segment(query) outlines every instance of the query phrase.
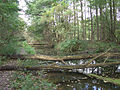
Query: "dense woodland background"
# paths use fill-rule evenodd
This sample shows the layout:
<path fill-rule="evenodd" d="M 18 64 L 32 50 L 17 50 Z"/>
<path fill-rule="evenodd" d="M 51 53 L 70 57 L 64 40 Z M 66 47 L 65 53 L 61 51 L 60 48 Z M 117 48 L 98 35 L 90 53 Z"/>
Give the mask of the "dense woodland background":
<path fill-rule="evenodd" d="M 91 41 L 89 42 L 98 41 L 107 42 L 120 43 L 120 1 L 118 0 L 33 0 L 29 1 L 25 0 L 28 8 L 26 11 L 26 13 L 29 17 L 31 24 L 27 25 L 23 19 L 19 17 L 19 15 L 18 11 L 22 11 L 22 10 L 18 8 L 19 2 L 18 0 L 11 0 L 13 1 L 5 0 L 1 0 L 0 3 L 0 14 L 1 12 L 0 19 L 0 46 L 1 44 L 0 50 L 1 54 L 13 54 L 17 52 L 19 52 L 18 48 L 25 45 L 28 42 L 32 42 L 32 40 L 34 38 L 34 39 L 37 43 L 48 42 L 49 44 L 53 44 L 57 46 L 59 48 L 63 49 L 69 46 L 66 43 L 74 44 L 84 40 L 85 41 Z M 24 41 L 24 38 L 28 40 L 27 42 L 18 42 L 23 39 Z M 78 45 L 76 45 L 75 49 L 78 49 Z M 27 37 L 26 32 L 29 36 L 29 37 Z M 30 37 L 33 37 L 31 40 Z"/>
<path fill-rule="evenodd" d="M 120 53 L 120 0 L 23 0 L 26 2 L 27 10 L 24 11 L 23 9 L 19 8 L 19 0 L 0 0 L 0 77 L 1 75 L 0 82 L 0 88 L 7 90 L 6 82 L 11 87 L 15 89 L 15 90 L 20 88 L 23 90 L 27 90 L 31 88 L 31 90 L 42 90 L 46 87 L 46 90 L 54 90 L 58 87 L 59 83 L 55 85 L 50 83 L 44 80 L 45 74 L 41 69 L 51 70 L 55 69 L 59 71 L 59 70 L 63 69 L 62 72 L 68 69 L 74 70 L 81 69 L 87 72 L 87 69 L 91 69 L 92 72 L 101 76 L 92 75 L 92 77 L 96 77 L 100 79 L 108 81 L 115 84 L 120 85 L 120 74 L 118 70 L 120 62 L 119 63 Z M 20 17 L 20 11 L 24 12 L 29 19 L 29 23 Z M 75 78 L 79 83 L 82 79 Z M 65 80 L 66 79 L 62 78 L 63 81 L 62 84 L 65 84 Z M 16 70 L 15 72 L 11 72 L 11 70 Z M 82 80 L 89 79 L 85 77 Z M 108 78 L 109 77 L 115 78 L 114 79 Z M 7 72 L 1 72 L 5 70 Z M 71 80 L 72 82 L 76 80 Z M 105 75 L 107 78 L 104 78 Z M 66 75 L 64 74 L 62 77 Z M 39 70 L 41 71 L 34 71 Z"/>
<path fill-rule="evenodd" d="M 28 8 L 27 12 L 30 16 L 32 21 L 30 28 L 31 31 L 32 29 L 34 33 L 35 31 L 39 36 L 42 31 L 44 35 L 44 37 L 51 37 L 49 39 L 55 42 L 56 41 L 57 43 L 63 41 L 67 39 L 71 39 L 75 38 L 79 40 L 89 40 L 94 41 L 99 40 L 104 41 L 119 42 L 119 18 L 120 17 L 119 14 L 120 12 L 119 7 L 120 1 L 118 0 L 43 0 L 33 0 L 33 2 L 31 2 L 28 4 Z"/>

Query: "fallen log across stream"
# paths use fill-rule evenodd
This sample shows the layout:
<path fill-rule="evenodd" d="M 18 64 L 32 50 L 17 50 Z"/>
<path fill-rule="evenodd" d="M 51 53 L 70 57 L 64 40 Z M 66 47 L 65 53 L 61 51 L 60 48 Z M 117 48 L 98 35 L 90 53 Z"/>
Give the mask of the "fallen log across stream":
<path fill-rule="evenodd" d="M 42 55 L 9 55 L 5 57 L 9 57 L 11 59 L 17 59 L 26 60 L 31 59 L 40 60 L 53 61 L 58 61 L 65 60 L 63 61 L 71 60 L 75 60 L 86 59 L 90 59 L 98 56 L 101 58 L 108 57 L 106 56 L 113 57 L 120 57 L 120 53 L 107 53 L 103 55 L 99 56 L 101 54 L 101 53 L 97 54 L 87 54 L 75 55 L 61 56 L 56 56 Z"/>
<path fill-rule="evenodd" d="M 87 64 L 75 65 L 50 65 L 42 66 L 32 67 L 28 66 L 30 67 L 24 66 L 13 66 L 15 65 L 10 66 L 8 65 L 4 66 L 0 66 L 0 71 L 5 71 L 18 70 L 44 70 L 42 69 L 46 70 L 45 69 L 51 70 L 49 69 L 60 69 L 65 70 L 78 69 L 90 68 L 97 67 L 103 67 L 110 66 L 119 65 L 120 64 L 120 60 L 119 62 L 115 62 L 103 63 L 93 64 L 85 65 Z"/>

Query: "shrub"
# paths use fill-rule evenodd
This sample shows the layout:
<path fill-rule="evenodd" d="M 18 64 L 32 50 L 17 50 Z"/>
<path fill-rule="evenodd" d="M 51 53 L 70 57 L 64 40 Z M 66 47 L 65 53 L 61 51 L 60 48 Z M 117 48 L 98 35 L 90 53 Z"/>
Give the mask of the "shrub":
<path fill-rule="evenodd" d="M 96 43 L 97 47 L 96 51 L 97 53 L 106 51 L 108 48 L 111 48 L 112 51 L 114 48 L 117 48 L 117 50 L 120 50 L 120 46 L 115 43 L 111 42 L 110 43 L 102 42 L 98 42 Z"/>
<path fill-rule="evenodd" d="M 7 44 L 5 44 L 4 47 L 3 45 L 1 49 L 0 47 L 0 54 L 6 55 L 10 55 L 15 54 L 19 47 L 18 48 L 19 44 L 15 42 L 11 42 Z"/>
<path fill-rule="evenodd" d="M 86 42 L 84 41 L 83 41 L 76 39 L 69 39 L 71 40 L 66 40 L 58 45 L 58 47 L 61 51 L 68 52 L 72 52 L 80 50 L 84 50 L 87 46 Z"/>
<path fill-rule="evenodd" d="M 35 54 L 35 49 L 29 45 L 25 40 L 23 43 L 22 41 L 22 46 L 27 53 L 30 54 Z"/>

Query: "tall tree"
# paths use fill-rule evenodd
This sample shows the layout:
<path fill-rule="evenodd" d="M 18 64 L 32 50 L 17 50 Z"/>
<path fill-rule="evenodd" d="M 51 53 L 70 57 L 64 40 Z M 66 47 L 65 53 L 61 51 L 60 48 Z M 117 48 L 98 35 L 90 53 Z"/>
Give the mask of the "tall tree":
<path fill-rule="evenodd" d="M 90 5 L 90 11 L 91 23 L 91 40 L 93 41 L 94 40 L 94 36 L 93 25 L 93 18 L 92 7 Z"/>
<path fill-rule="evenodd" d="M 21 29 L 22 30 L 24 25 L 24 21 L 20 18 L 19 18 L 18 14 L 19 16 L 18 11 L 19 11 L 18 4 L 18 0 L 1 0 L 0 3 L 0 15 L 1 13 L 0 18 L 1 16 L 0 21 L 0 47 L 1 45 L 0 50 L 0 54 L 15 54 L 16 48 L 17 50 L 16 46 L 17 48 L 19 38 L 17 37 L 21 36 L 19 34 Z"/>

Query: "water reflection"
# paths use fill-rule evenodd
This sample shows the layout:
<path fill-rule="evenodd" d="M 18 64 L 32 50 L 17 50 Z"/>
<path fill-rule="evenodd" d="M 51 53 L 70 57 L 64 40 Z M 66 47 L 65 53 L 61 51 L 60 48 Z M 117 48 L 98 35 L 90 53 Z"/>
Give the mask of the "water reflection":
<path fill-rule="evenodd" d="M 120 90 L 120 87 L 109 83 L 106 83 L 100 80 L 95 80 L 97 79 L 90 78 L 80 73 L 88 74 L 89 73 L 94 73 L 101 74 L 102 70 L 102 68 L 100 67 L 96 67 L 98 68 L 93 68 L 77 69 L 69 70 L 69 73 L 65 73 L 65 71 L 64 71 L 61 73 L 55 72 L 57 73 L 53 72 L 54 73 L 48 73 L 46 77 L 49 81 L 54 83 L 59 88 L 56 90 Z M 76 65 L 85 64 L 86 61 L 84 60 L 80 60 L 77 62 L 70 62 L 72 61 L 66 62 L 70 65 Z M 59 65 L 63 64 L 60 62 L 55 63 Z M 90 64 L 96 64 L 96 62 L 94 61 Z M 120 66 L 119 67 L 117 66 L 119 70 Z"/>
<path fill-rule="evenodd" d="M 46 77 L 49 81 L 54 83 L 59 88 L 56 90 L 120 90 L 120 87 L 118 86 L 116 86 L 112 84 L 108 83 L 104 83 L 103 81 L 94 79 L 92 78 L 90 78 L 85 75 L 77 73 L 60 73 L 56 72 L 58 73 L 48 73 Z"/>

